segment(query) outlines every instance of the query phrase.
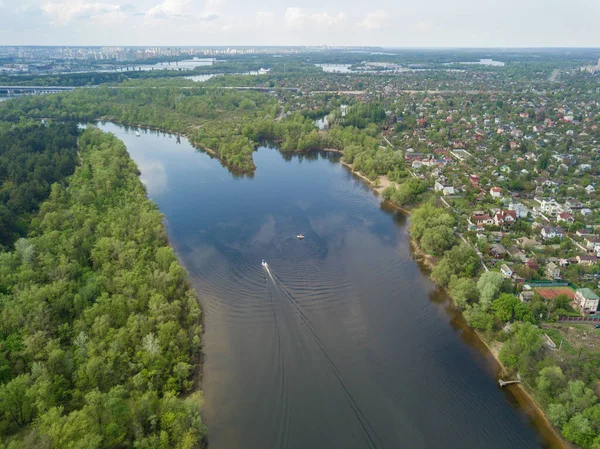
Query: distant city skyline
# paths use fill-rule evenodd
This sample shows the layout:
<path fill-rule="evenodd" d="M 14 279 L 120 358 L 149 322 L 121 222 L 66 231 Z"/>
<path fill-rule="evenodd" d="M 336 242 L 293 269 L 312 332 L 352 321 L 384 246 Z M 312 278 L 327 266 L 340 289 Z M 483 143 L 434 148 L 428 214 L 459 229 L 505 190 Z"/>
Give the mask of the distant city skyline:
<path fill-rule="evenodd" d="M 361 2 L 354 0 L 331 0 L 327 2 L 312 0 L 293 1 L 255 0 L 251 2 L 239 0 L 0 0 L 0 45 L 105 45 L 140 46 L 279 45 L 302 46 L 306 45 L 416 47 L 600 47 L 600 30 L 595 23 L 600 14 L 600 2 L 585 0 L 548 0 L 542 4 L 537 0 L 506 0 L 502 1 L 462 0 L 395 1 Z"/>

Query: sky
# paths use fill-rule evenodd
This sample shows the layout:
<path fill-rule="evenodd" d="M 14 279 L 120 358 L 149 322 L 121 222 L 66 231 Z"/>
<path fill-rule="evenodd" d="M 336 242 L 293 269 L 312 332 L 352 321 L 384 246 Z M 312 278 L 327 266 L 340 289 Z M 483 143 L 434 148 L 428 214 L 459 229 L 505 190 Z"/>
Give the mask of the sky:
<path fill-rule="evenodd" d="M 600 0 L 327 0 L 15 0 L 0 0 L 0 45 L 111 45 L 178 46 L 307 45 L 413 47 L 600 47 Z"/>

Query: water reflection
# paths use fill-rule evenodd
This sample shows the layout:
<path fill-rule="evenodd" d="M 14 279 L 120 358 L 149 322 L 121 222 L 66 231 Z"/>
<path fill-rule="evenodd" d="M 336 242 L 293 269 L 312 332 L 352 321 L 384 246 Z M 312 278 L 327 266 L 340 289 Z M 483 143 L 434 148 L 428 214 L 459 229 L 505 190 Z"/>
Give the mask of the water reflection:
<path fill-rule="evenodd" d="M 204 413 L 212 449 L 309 447 L 316 449 L 342 448 L 481 449 L 533 449 L 544 445 L 527 418 L 496 385 L 489 364 L 460 325 L 460 319 L 414 261 L 406 231 L 406 217 L 382 203 L 364 183 L 339 164 L 339 154 L 310 152 L 292 155 L 261 147 L 254 155 L 257 169 L 253 178 L 233 176 L 217 162 L 194 150 L 183 138 L 181 144 L 159 134 L 134 134 L 112 124 L 103 128 L 118 133 L 143 172 L 143 161 L 159 161 L 166 174 L 167 188 L 151 196 L 167 219 L 170 239 L 189 272 L 205 313 Z M 261 258 L 270 262 L 270 273 L 261 266 Z M 295 238 L 300 232 L 306 237 L 303 241 Z"/>

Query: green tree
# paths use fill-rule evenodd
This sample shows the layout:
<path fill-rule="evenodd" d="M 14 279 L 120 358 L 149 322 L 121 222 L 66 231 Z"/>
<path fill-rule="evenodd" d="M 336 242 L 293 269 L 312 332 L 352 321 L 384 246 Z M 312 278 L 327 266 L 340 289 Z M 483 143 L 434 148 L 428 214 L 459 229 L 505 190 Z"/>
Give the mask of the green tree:
<path fill-rule="evenodd" d="M 483 310 L 486 311 L 490 308 L 494 299 L 499 293 L 504 281 L 503 275 L 497 271 L 489 271 L 482 274 L 477 282 L 477 286 L 479 293 L 479 302 L 481 305 Z"/>

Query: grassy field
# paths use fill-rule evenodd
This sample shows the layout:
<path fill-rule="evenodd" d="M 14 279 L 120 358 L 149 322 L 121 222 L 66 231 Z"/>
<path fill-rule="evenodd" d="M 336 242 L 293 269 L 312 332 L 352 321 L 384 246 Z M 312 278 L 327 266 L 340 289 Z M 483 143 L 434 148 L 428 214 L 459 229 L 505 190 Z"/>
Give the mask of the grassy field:
<path fill-rule="evenodd" d="M 561 352 L 563 355 L 567 354 L 577 357 L 580 351 L 587 356 L 600 356 L 600 329 L 594 329 L 592 324 L 558 323 L 546 323 L 541 327 L 559 348 L 563 340 Z"/>

